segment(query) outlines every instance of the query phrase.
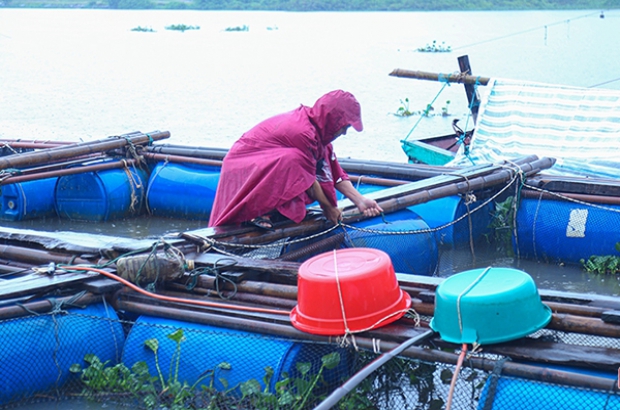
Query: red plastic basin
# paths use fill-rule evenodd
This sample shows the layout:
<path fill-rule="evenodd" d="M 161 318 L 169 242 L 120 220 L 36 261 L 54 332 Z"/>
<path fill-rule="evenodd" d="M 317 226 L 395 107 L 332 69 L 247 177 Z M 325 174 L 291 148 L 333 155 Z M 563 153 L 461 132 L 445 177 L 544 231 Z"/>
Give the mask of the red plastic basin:
<path fill-rule="evenodd" d="M 321 335 L 343 335 L 347 332 L 360 332 L 376 328 L 390 323 L 402 317 L 411 306 L 411 297 L 400 289 L 390 257 L 383 251 L 372 248 L 350 248 L 323 253 L 308 260 L 300 266 L 298 277 L 298 303 L 289 316 L 294 327 L 304 332 Z"/>

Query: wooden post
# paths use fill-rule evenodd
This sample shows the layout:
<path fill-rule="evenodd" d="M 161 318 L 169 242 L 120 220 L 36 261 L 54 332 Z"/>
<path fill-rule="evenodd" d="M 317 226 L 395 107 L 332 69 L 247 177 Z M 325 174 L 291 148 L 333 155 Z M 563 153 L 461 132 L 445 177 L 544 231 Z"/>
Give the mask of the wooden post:
<path fill-rule="evenodd" d="M 466 93 L 469 105 L 471 108 L 471 113 L 473 118 L 474 124 L 476 124 L 480 101 L 478 95 L 475 84 L 465 83 L 464 86 Z M 472 75 L 471 67 L 470 66 L 468 57 L 469 56 L 466 55 L 458 57 L 458 62 L 461 74 L 468 75 Z"/>

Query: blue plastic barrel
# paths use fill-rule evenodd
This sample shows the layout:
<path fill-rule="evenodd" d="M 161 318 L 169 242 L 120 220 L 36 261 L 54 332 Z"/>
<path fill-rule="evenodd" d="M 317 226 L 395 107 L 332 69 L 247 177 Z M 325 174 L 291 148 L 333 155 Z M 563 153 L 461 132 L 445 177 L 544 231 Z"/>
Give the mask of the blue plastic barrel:
<path fill-rule="evenodd" d="M 516 222 L 517 232 L 517 239 L 512 241 L 516 252 L 519 257 L 555 263 L 566 263 L 579 264 L 581 259 L 587 260 L 591 255 L 611 255 L 620 256 L 615 247 L 616 243 L 620 241 L 618 235 L 620 228 L 620 207 L 612 205 L 597 207 L 565 201 L 542 199 L 522 199 L 519 205 Z"/>
<path fill-rule="evenodd" d="M 244 331 L 149 316 L 141 316 L 135 323 L 127 337 L 123 355 L 123 363 L 129 368 L 139 361 L 147 362 L 151 376 L 158 375 L 153 351 L 144 345 L 146 340 L 158 339 L 158 362 L 163 374 L 164 380 L 168 381 L 170 365 L 176 366 L 176 355 L 177 343 L 167 337 L 178 329 L 183 329 L 184 341 L 181 341 L 178 381 L 192 385 L 215 368 L 214 387 L 221 391 L 231 388 L 255 378 L 265 389 L 264 380 L 266 366 L 271 368 L 275 371 L 269 389 L 273 392 L 277 381 L 281 380 L 282 374 L 287 372 L 290 377 L 300 377 L 296 369 L 297 363 L 313 363 L 311 374 L 317 375 L 323 355 L 334 352 L 337 348 L 332 345 L 295 342 L 284 338 L 272 337 Z M 349 376 L 346 350 L 338 349 L 341 354 L 341 362 L 336 368 L 325 373 L 327 380 L 337 383 Z M 210 384 L 211 377 L 198 382 L 196 389 Z M 226 368 L 219 367 L 226 363 Z"/>
<path fill-rule="evenodd" d="M 4 185 L 0 189 L 0 203 L 1 207 L 0 216 L 0 220 L 9 221 L 18 221 L 52 216 L 56 216 L 56 212 L 54 202 L 54 192 L 57 178 L 47 178 L 44 179 Z"/>
<path fill-rule="evenodd" d="M 461 245 L 468 245 L 472 238 L 475 241 L 479 240 L 485 233 L 489 233 L 492 215 L 493 206 L 491 202 L 479 210 L 475 212 L 456 223 L 434 232 L 439 246 L 444 247 L 457 247 Z M 459 196 L 449 196 L 408 207 L 408 209 L 416 213 L 428 224 L 430 228 L 438 228 L 446 225 L 468 213 L 468 208 L 463 199 Z M 473 210 L 481 204 L 480 200 L 469 205 L 469 210 Z M 471 221 L 471 238 L 470 235 L 470 219 Z"/>
<path fill-rule="evenodd" d="M 511 410 L 516 409 L 539 410 L 572 410 L 595 409 L 620 410 L 620 396 L 612 392 L 604 392 L 565 386 L 544 383 L 530 380 L 505 377 L 500 377 L 497 383 L 492 406 L 487 406 L 485 402 L 489 399 L 489 388 L 492 378 L 488 378 L 482 392 L 478 407 L 479 410 Z M 613 383 L 612 377 L 609 385 Z"/>
<path fill-rule="evenodd" d="M 55 192 L 55 204 L 58 215 L 62 218 L 73 220 L 98 222 L 124 218 L 137 215 L 142 211 L 146 189 L 147 176 L 145 171 L 132 167 L 128 169 L 115 169 L 62 176 L 57 181 Z"/>
<path fill-rule="evenodd" d="M 389 187 L 377 185 L 367 184 L 366 183 L 356 184 L 354 180 L 350 181 L 353 183 L 357 191 L 363 195 L 364 195 L 389 188 Z M 337 200 L 347 199 L 343 194 L 338 191 L 336 191 Z M 318 206 L 318 201 L 314 203 Z"/>
<path fill-rule="evenodd" d="M 415 213 L 407 209 L 388 214 L 383 217 L 377 217 L 351 224 L 356 227 L 372 230 L 372 232 L 354 229 L 349 231 L 349 238 L 354 247 L 367 247 L 379 249 L 387 253 L 390 257 L 396 272 L 421 275 L 432 275 L 438 267 L 438 248 L 436 239 L 432 232 L 424 232 L 430 228 L 427 223 Z M 419 232 L 419 233 L 398 234 L 398 232 Z"/>
<path fill-rule="evenodd" d="M 59 388 L 78 377 L 68 371 L 75 362 L 86 368 L 85 355 L 94 353 L 102 362 L 110 361 L 110 367 L 119 362 L 125 338 L 122 327 L 113 308 L 100 304 L 93 304 L 83 309 L 73 308 L 68 310 L 69 314 L 41 315 L 8 320 L 0 322 L 0 335 L 2 335 L 2 346 L 0 353 L 0 405 L 30 397 L 36 393 L 42 393 Z"/>
<path fill-rule="evenodd" d="M 208 219 L 214 201 L 220 174 L 220 167 L 215 167 L 190 164 L 160 163 L 153 168 L 148 184 L 147 197 L 148 210 L 154 215 L 190 219 Z"/>

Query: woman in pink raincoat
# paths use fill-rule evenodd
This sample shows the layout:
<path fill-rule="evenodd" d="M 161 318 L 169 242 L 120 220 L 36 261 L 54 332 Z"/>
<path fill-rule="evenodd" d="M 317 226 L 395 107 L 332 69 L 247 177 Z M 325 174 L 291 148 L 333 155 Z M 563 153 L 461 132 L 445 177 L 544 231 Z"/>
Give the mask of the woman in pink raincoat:
<path fill-rule="evenodd" d="M 218 226 L 251 222 L 263 228 L 271 228 L 270 216 L 276 212 L 297 223 L 301 222 L 306 215 L 306 205 L 318 200 L 326 218 L 336 224 L 341 218 L 341 212 L 337 207 L 336 189 L 348 198 L 367 216 L 377 216 L 383 211 L 375 201 L 364 197 L 355 189 L 346 173 L 340 166 L 333 151 L 332 141 L 345 134 L 350 126 L 359 131 L 363 130 L 360 105 L 352 94 L 341 90 L 337 90 L 328 93 L 318 99 L 312 107 L 302 105 L 297 109 L 270 118 L 260 123 L 243 135 L 233 146 L 224 159 L 220 178 L 210 219 L 209 226 Z"/>

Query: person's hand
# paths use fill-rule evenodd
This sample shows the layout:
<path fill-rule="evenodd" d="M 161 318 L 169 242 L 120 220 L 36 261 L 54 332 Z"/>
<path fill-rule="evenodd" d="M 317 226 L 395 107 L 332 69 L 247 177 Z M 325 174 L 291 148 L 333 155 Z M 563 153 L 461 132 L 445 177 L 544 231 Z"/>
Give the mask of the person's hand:
<path fill-rule="evenodd" d="M 356 204 L 361 213 L 368 217 L 380 215 L 384 210 L 378 205 L 376 201 L 365 197 L 362 197 L 360 201 Z"/>
<path fill-rule="evenodd" d="M 329 206 L 322 207 L 323 213 L 326 218 L 330 221 L 335 224 L 338 224 L 342 219 L 342 213 L 340 209 L 331 205 Z"/>

